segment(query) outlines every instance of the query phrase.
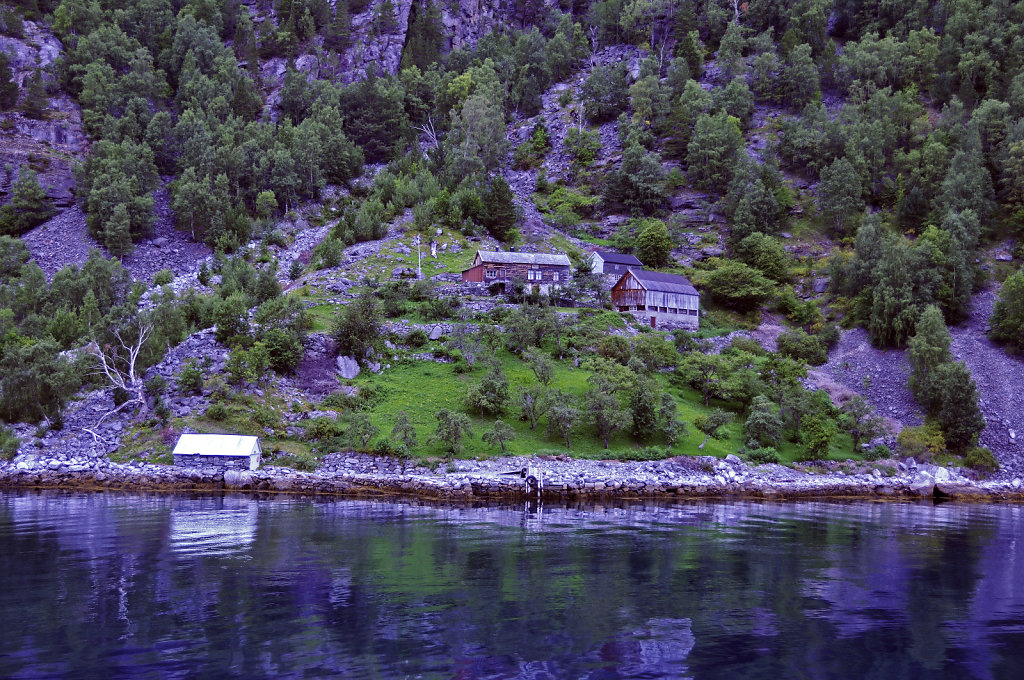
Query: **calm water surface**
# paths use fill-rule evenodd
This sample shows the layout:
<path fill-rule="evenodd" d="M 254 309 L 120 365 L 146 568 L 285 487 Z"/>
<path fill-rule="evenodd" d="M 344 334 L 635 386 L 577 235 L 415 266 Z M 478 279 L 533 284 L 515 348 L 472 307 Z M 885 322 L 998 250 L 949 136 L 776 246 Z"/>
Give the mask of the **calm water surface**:
<path fill-rule="evenodd" d="M 0 492 L 0 678 L 194 678 L 588 678 L 1024 678 L 1024 508 L 980 505 L 704 503 L 620 508 L 436 507 L 416 504 L 186 496 Z"/>

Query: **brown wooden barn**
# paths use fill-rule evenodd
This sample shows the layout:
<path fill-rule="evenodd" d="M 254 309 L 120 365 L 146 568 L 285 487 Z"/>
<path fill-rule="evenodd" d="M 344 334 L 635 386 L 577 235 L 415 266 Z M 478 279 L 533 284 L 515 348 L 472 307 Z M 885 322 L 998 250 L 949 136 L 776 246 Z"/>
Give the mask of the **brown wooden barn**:
<path fill-rule="evenodd" d="M 612 303 L 619 312 L 629 312 L 645 321 L 649 321 L 652 327 L 678 327 L 696 330 L 699 326 L 699 312 L 700 306 L 699 293 L 684 276 L 640 270 L 630 270 L 623 275 L 611 290 Z"/>
<path fill-rule="evenodd" d="M 551 287 L 563 284 L 570 279 L 571 262 L 565 254 L 546 254 L 493 251 L 478 251 L 470 268 L 462 272 L 462 282 L 493 283 L 505 284 L 518 278 L 530 286 L 536 286 L 541 292 L 548 293 Z"/>

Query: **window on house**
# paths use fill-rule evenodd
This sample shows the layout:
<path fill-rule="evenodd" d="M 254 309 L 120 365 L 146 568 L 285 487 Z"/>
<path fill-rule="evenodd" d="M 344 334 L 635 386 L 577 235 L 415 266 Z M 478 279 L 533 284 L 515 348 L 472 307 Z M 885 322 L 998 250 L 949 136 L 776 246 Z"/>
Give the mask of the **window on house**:
<path fill-rule="evenodd" d="M 559 280 L 559 274 L 558 272 L 554 272 L 552 276 L 554 282 L 558 282 Z"/>
<path fill-rule="evenodd" d="M 497 273 L 495 270 L 487 270 L 485 274 L 486 278 L 495 278 Z"/>

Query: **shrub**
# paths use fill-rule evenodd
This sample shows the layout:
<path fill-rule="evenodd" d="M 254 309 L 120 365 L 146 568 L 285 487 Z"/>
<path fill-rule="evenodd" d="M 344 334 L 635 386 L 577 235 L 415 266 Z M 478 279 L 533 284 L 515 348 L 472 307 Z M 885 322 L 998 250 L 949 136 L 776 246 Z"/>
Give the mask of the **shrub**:
<path fill-rule="evenodd" d="M 866 452 L 865 457 L 867 461 L 876 461 L 888 459 L 893 457 L 893 452 L 886 444 L 879 444 Z"/>
<path fill-rule="evenodd" d="M 405 337 L 404 342 L 405 344 L 412 347 L 422 347 L 428 340 L 428 334 L 422 329 L 412 329 Z"/>
<path fill-rule="evenodd" d="M 650 446 L 638 449 L 629 449 L 618 454 L 617 459 L 625 461 L 648 461 L 661 460 L 674 456 L 668 449 Z"/>
<path fill-rule="evenodd" d="M 801 329 L 781 334 L 778 338 L 778 349 L 779 353 L 790 358 L 804 361 L 810 365 L 817 366 L 825 364 L 828 360 L 826 344 L 817 336 L 810 335 Z"/>
<path fill-rule="evenodd" d="M 749 451 L 746 455 L 746 459 L 750 462 L 756 464 L 777 464 L 781 461 L 777 451 L 774 447 L 763 447 Z"/>
<path fill-rule="evenodd" d="M 229 414 L 227 407 L 222 402 L 213 402 L 206 410 L 205 415 L 206 417 L 219 422 L 226 420 Z"/>
<path fill-rule="evenodd" d="M 0 459 L 11 461 L 16 456 L 22 441 L 8 428 L 2 428 L 0 431 Z"/>
<path fill-rule="evenodd" d="M 933 421 L 921 426 L 904 428 L 897 437 L 897 443 L 904 454 L 916 459 L 929 460 L 933 455 L 946 451 L 946 443 L 939 425 Z"/>
<path fill-rule="evenodd" d="M 193 393 L 198 393 L 202 391 L 203 385 L 203 375 L 198 363 L 194 358 L 186 361 L 182 369 L 177 376 L 178 383 L 181 389 Z"/>
<path fill-rule="evenodd" d="M 172 271 L 168 269 L 162 269 L 154 274 L 153 281 L 153 285 L 158 287 L 170 284 L 174 280 L 174 275 Z"/>
<path fill-rule="evenodd" d="M 980 472 L 990 474 L 999 470 L 1000 466 L 990 449 L 983 447 L 976 447 L 969 449 L 963 459 L 966 465 Z"/>

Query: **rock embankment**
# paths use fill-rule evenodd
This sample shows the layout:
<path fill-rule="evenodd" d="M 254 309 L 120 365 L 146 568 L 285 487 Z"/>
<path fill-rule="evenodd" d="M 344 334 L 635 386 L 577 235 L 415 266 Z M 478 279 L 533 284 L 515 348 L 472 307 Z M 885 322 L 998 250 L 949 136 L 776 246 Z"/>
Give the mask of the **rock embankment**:
<path fill-rule="evenodd" d="M 711 458 L 679 458 L 648 462 L 587 461 L 564 458 L 502 458 L 483 461 L 453 461 L 432 470 L 420 466 L 407 467 L 399 460 L 354 454 L 336 454 L 328 457 L 316 473 L 269 466 L 253 471 L 203 467 L 194 468 L 143 463 L 116 464 L 102 457 L 22 455 L 11 462 L 0 463 L 0 488 L 38 488 L 152 490 L 220 490 L 356 496 L 406 496 L 455 501 L 539 498 L 556 502 L 579 499 L 759 498 L 768 499 L 843 498 L 886 499 L 949 499 L 1024 502 L 1021 480 L 973 481 L 954 469 L 900 463 L 897 472 L 888 476 L 875 469 L 866 474 L 812 474 L 776 465 L 751 467 L 733 455 L 722 461 Z M 517 472 L 527 467 L 540 479 L 540 491 Z"/>

